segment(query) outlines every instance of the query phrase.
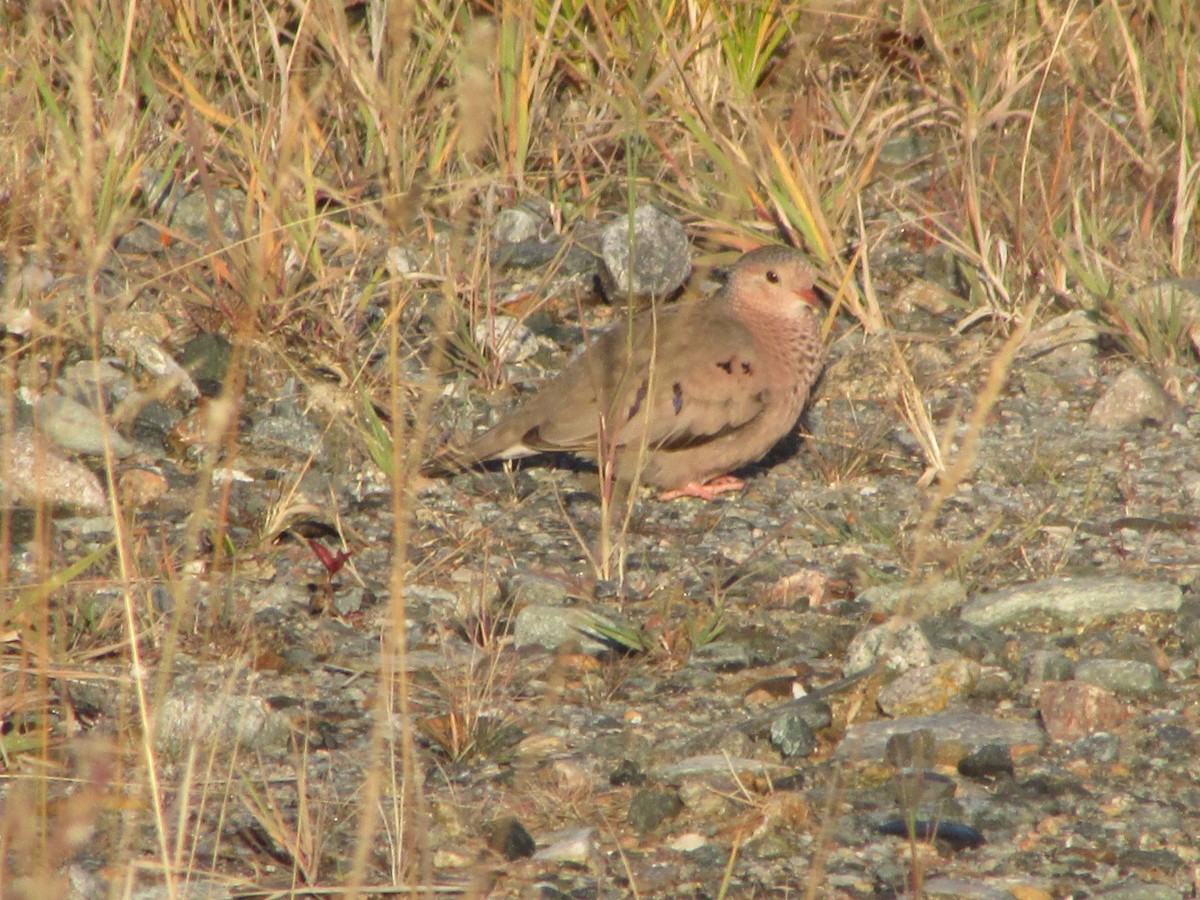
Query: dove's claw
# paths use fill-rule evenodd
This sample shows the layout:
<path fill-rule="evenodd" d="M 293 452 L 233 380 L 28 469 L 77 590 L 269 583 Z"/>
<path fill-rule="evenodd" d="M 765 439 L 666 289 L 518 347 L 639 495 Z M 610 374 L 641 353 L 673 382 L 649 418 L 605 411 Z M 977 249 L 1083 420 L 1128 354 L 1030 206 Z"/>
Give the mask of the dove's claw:
<path fill-rule="evenodd" d="M 687 497 L 694 497 L 709 501 L 713 500 L 718 494 L 742 490 L 745 484 L 744 480 L 730 475 L 722 475 L 703 483 L 693 482 L 680 488 L 660 493 L 659 500 L 665 501 Z"/>

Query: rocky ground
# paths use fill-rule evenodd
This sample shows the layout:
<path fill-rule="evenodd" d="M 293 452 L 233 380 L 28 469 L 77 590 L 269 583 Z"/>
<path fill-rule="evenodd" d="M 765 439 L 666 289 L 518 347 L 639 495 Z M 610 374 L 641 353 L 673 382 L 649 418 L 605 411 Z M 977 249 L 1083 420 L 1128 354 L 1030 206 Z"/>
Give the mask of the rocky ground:
<path fill-rule="evenodd" d="M 984 317 L 965 329 L 930 256 L 878 259 L 894 276 L 879 286 L 899 330 L 867 337 L 843 315 L 833 331 L 831 359 L 799 433 L 749 472 L 745 491 L 710 502 L 639 499 L 627 522 L 606 522 L 588 466 L 554 459 L 425 481 L 412 494 L 405 559 L 395 557 L 389 484 L 368 456 L 354 404 L 251 354 L 246 400 L 213 475 L 188 435 L 203 425 L 195 398 L 226 377 L 229 345 L 206 333 L 161 361 L 165 372 L 181 360 L 195 389 L 141 404 L 131 426 L 109 436 L 128 503 L 134 555 L 146 578 L 133 589 L 146 664 L 162 681 L 156 751 L 166 806 L 188 805 L 188 896 L 232 896 L 244 888 L 340 883 L 348 871 L 365 798 L 380 790 L 383 828 L 367 856 L 370 883 L 387 884 L 403 848 L 426 865 L 409 877 L 481 897 L 885 897 L 889 896 L 1174 898 L 1195 895 L 1200 869 L 1193 819 L 1200 804 L 1200 463 L 1200 380 L 1193 365 L 1169 373 L 1172 396 L 1089 325 L 1044 313 L 1021 345 L 977 434 L 970 425 L 1010 328 Z M 132 700 L 120 581 L 76 584 L 60 612 L 78 642 L 73 673 L 54 690 L 55 734 L 127 735 Z M 58 567 L 79 561 L 114 538 L 102 487 L 77 461 L 104 452 L 103 427 L 59 401 L 15 414 L 52 436 L 64 468 L 47 499 L 95 513 L 57 516 L 48 534 Z M 451 432 L 510 402 L 485 384 L 526 386 L 561 365 L 581 334 L 575 305 L 564 303 L 525 319 L 524 347 L 481 380 L 456 363 L 436 417 Z M 380 720 L 381 641 L 398 607 L 406 625 L 405 668 L 417 745 L 406 831 L 391 817 L 402 776 L 381 761 L 403 732 L 400 711 Z M 142 387 L 156 343 L 136 306 L 106 333 L 104 355 L 137 359 L 133 370 L 69 362 L 63 372 L 119 401 Z M 151 828 L 130 836 L 108 817 L 65 867 L 74 897 L 105 896 L 110 861 L 130 848 L 154 858 Z M 904 391 L 923 400 L 949 470 L 966 459 L 961 481 L 926 477 L 930 462 L 902 416 Z M 44 538 L 35 515 L 18 507 L 12 518 L 13 571 L 34 573 Z M 612 313 L 589 296 L 586 258 L 571 280 L 586 322 L 599 327 Z M 228 522 L 228 546 L 206 546 L 205 509 Z M 308 541 L 353 555 L 331 576 Z M 414 316 L 413 347 L 422 350 L 423 318 Z M 140 898 L 162 891 L 148 871 Z M 514 293 L 527 274 L 508 269 Z"/>

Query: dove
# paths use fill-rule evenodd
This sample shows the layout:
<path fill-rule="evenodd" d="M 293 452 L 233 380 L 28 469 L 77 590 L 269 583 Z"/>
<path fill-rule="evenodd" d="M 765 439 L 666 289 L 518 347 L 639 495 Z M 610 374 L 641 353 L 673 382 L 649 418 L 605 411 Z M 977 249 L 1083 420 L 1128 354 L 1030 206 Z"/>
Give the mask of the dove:
<path fill-rule="evenodd" d="M 433 469 L 462 469 L 491 460 L 510 459 L 546 452 L 568 452 L 597 463 L 625 488 L 636 481 L 661 489 L 660 499 L 695 497 L 710 500 L 721 493 L 742 489 L 744 482 L 729 473 L 762 458 L 797 422 L 826 357 L 821 332 L 821 305 L 814 290 L 815 273 L 800 250 L 772 245 L 746 253 L 734 265 L 724 286 L 708 298 L 644 312 L 607 330 L 522 405 L 461 447 L 444 446 L 435 456 Z"/>

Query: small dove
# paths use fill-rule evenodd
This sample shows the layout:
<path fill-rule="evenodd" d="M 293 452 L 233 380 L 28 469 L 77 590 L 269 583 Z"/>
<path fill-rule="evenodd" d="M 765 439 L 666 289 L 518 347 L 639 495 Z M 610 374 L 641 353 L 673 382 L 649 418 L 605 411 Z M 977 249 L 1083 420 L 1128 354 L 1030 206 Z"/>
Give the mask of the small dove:
<path fill-rule="evenodd" d="M 455 470 L 498 459 L 512 459 L 544 452 L 568 452 L 608 467 L 620 486 L 639 481 L 661 489 L 660 500 L 688 496 L 711 500 L 718 494 L 741 489 L 745 482 L 726 473 L 762 458 L 796 424 L 824 362 L 819 303 L 814 288 L 815 275 L 801 251 L 773 245 L 746 253 L 734 266 L 725 285 L 709 298 L 643 313 L 604 332 L 573 361 L 516 410 L 461 447 L 439 449 L 427 471 Z"/>

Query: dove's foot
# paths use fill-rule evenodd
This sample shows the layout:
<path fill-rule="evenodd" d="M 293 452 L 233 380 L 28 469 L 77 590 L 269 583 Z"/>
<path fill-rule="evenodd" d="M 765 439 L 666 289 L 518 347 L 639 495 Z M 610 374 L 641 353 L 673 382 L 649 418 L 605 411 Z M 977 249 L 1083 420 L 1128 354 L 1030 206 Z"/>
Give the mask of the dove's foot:
<path fill-rule="evenodd" d="M 745 484 L 744 480 L 730 475 L 723 475 L 704 483 L 692 482 L 680 488 L 660 493 L 659 500 L 666 501 L 686 497 L 695 497 L 709 501 L 713 500 L 718 494 L 742 490 Z"/>

